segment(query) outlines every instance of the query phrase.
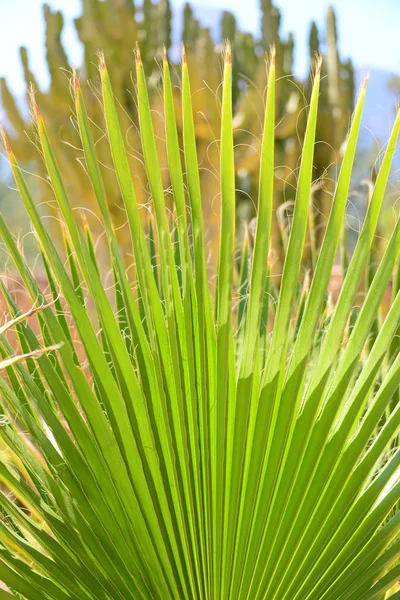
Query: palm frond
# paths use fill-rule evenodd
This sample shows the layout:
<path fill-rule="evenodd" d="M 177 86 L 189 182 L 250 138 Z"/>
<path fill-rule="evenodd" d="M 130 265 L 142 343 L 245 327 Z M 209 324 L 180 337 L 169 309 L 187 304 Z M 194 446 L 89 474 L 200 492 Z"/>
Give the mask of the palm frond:
<path fill-rule="evenodd" d="M 94 137 L 77 75 L 73 74 L 75 113 L 87 173 L 97 201 L 107 247 L 100 259 L 89 227 L 77 219 L 44 122 L 36 105 L 32 109 L 43 161 L 64 229 L 65 249 L 57 249 L 25 181 L 24 174 L 5 136 L 4 141 L 14 178 L 37 238 L 49 287 L 43 291 L 1 214 L 0 234 L 34 307 L 28 312 L 20 310 L 5 282 L 1 286 L 11 317 L 0 330 L 1 437 L 19 462 L 1 462 L 0 578 L 8 589 L 0 592 L 0 600 L 20 597 L 30 600 L 161 600 L 378 600 L 397 597 L 400 517 L 398 510 L 400 452 L 396 443 L 399 427 L 400 357 L 396 341 L 400 320 L 400 292 L 394 273 L 400 255 L 400 221 L 396 224 L 381 261 L 370 273 L 366 299 L 354 317 L 353 305 L 368 264 L 400 127 L 400 114 L 396 119 L 355 250 L 348 264 L 337 304 L 329 302 L 330 277 L 341 239 L 367 84 L 360 92 L 344 152 L 325 235 L 311 275 L 302 287 L 302 257 L 307 243 L 321 64 L 316 67 L 282 279 L 279 286 L 268 277 L 274 190 L 275 51 L 270 52 L 260 168 L 257 221 L 254 238 L 246 235 L 239 274 L 236 256 L 236 205 L 231 50 L 226 46 L 221 92 L 219 261 L 215 286 L 208 281 L 206 242 L 188 66 L 183 52 L 181 91 L 183 148 L 178 140 L 175 97 L 167 57 L 163 64 L 165 141 L 174 207 L 171 212 L 166 202 L 143 63 L 137 53 L 137 101 L 143 157 L 152 203 L 149 224 L 143 223 L 118 112 L 104 58 L 100 57 L 102 109 L 113 166 L 129 225 L 133 260 L 121 254 L 109 209 Z M 377 327 L 376 315 L 391 279 L 395 290 L 384 321 Z M 105 263 L 111 265 L 113 293 L 105 288 Z M 11 345 L 6 333 L 13 328 L 17 331 L 18 351 Z"/>

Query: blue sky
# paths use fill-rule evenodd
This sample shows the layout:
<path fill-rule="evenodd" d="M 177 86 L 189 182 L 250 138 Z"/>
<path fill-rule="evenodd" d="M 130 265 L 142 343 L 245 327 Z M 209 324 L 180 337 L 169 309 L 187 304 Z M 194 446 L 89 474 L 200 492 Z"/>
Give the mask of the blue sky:
<path fill-rule="evenodd" d="M 340 45 L 342 54 L 351 56 L 358 67 L 383 69 L 400 73 L 400 43 L 399 36 L 400 14 L 400 0 L 333 0 L 339 21 Z M 26 45 L 29 49 L 33 68 L 42 84 L 46 84 L 47 80 L 43 49 L 44 28 L 41 8 L 42 0 L 0 0 L 0 75 L 6 76 L 13 90 L 19 95 L 24 89 L 19 62 L 18 49 L 19 45 Z M 305 73 L 307 61 L 307 38 L 310 22 L 313 18 L 321 26 L 324 22 L 328 3 L 323 0 L 276 0 L 281 9 L 283 18 L 282 28 L 284 32 L 293 31 L 296 41 L 296 72 L 301 75 Z M 235 12 L 242 28 L 256 32 L 259 26 L 259 0 L 192 0 L 201 19 L 202 10 L 209 15 L 211 10 L 227 8 Z M 77 42 L 72 21 L 80 12 L 81 0 L 48 0 L 51 6 L 62 10 L 66 20 L 64 39 L 73 64 L 80 64 L 80 48 Z M 183 0 L 172 0 L 177 9 L 183 5 Z"/>

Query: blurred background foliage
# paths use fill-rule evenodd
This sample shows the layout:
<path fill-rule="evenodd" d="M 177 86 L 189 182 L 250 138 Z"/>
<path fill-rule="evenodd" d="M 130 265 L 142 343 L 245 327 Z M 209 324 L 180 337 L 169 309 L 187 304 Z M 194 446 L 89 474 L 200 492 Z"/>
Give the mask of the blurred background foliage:
<path fill-rule="evenodd" d="M 295 47 L 293 35 L 281 35 L 281 13 L 271 0 L 260 0 L 261 37 L 242 31 L 234 15 L 226 11 L 221 14 L 219 36 L 212 35 L 210 29 L 203 27 L 189 2 L 184 6 L 182 37 L 190 66 L 204 211 L 210 252 L 210 274 L 216 261 L 216 243 L 219 227 L 219 183 L 216 167 L 219 161 L 218 139 L 220 126 L 219 85 L 221 70 L 220 48 L 224 40 L 229 39 L 233 43 L 236 174 L 238 218 L 249 223 L 255 213 L 257 195 L 258 167 L 266 76 L 265 53 L 273 43 L 277 51 L 277 103 L 275 209 L 270 273 L 278 276 L 282 268 L 281 258 L 292 211 L 297 173 L 304 134 L 311 80 L 302 81 L 292 75 Z M 164 47 L 173 59 L 178 55 L 172 46 L 172 8 L 169 0 L 144 0 L 140 7 L 131 0 L 82 0 L 82 15 L 74 21 L 76 30 L 84 49 L 84 62 L 79 71 L 91 118 L 97 130 L 97 149 L 101 159 L 109 204 L 121 244 L 125 243 L 127 231 L 119 193 L 104 137 L 101 108 L 97 100 L 98 77 L 96 51 L 103 49 L 109 67 L 130 154 L 131 167 L 136 179 L 138 200 L 144 206 L 143 218 L 147 218 L 150 195 L 145 175 L 137 126 L 138 118 L 132 91 L 135 85 L 133 52 L 137 43 L 150 81 L 152 107 L 161 163 L 166 164 L 163 127 L 161 118 L 160 59 Z M 311 23 L 309 37 L 309 69 L 311 73 L 316 54 L 321 53 L 324 57 L 315 160 L 313 194 L 310 212 L 310 235 L 306 260 L 311 266 L 323 234 L 332 194 L 331 175 L 338 165 L 353 106 L 355 87 L 352 60 L 340 56 L 335 12 L 329 7 L 324 31 L 319 31 L 316 23 Z M 27 49 L 20 47 L 27 96 L 32 88 L 57 150 L 58 159 L 74 205 L 83 209 L 93 228 L 96 223 L 92 191 L 79 159 L 81 154 L 71 106 L 70 81 L 71 66 L 61 39 L 64 23 L 62 13 L 44 5 L 46 57 L 51 80 L 48 90 L 41 89 L 31 69 Z M 16 154 L 29 170 L 44 176 L 30 121 L 22 113 L 4 77 L 1 81 L 1 97 L 7 125 Z M 35 183 L 44 213 L 51 213 L 51 192 L 45 179 L 36 178 Z M 166 168 L 164 186 L 168 195 L 169 182 Z M 56 218 L 49 222 L 57 237 Z M 175 75 L 175 85 L 179 87 L 179 77 Z"/>

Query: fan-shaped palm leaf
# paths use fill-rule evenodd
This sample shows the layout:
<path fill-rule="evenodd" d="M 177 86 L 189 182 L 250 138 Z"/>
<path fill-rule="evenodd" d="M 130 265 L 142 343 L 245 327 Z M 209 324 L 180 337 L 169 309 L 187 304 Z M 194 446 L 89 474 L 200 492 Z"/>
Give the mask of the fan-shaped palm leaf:
<path fill-rule="evenodd" d="M 136 279 L 134 287 L 126 271 L 130 259 L 121 255 L 111 221 L 92 131 L 77 77 L 73 77 L 77 124 L 87 173 L 100 209 L 113 276 L 114 298 L 105 290 L 104 273 L 89 230 L 80 228 L 39 110 L 33 106 L 40 150 L 65 229 L 68 261 L 53 244 L 8 141 L 4 139 L 15 180 L 38 239 L 49 284 L 47 295 L 38 284 L 1 215 L 0 232 L 34 306 L 40 308 L 22 316 L 4 281 L 1 285 L 21 347 L 15 356 L 3 328 L 0 332 L 1 370 L 1 436 L 24 468 L 1 463 L 0 477 L 19 500 L 2 493 L 0 577 L 9 591 L 0 591 L 0 600 L 21 597 L 31 600 L 169 600 L 371 600 L 397 596 L 400 514 L 394 509 L 399 498 L 399 452 L 394 441 L 399 429 L 399 406 L 392 402 L 400 383 L 400 357 L 392 341 L 399 327 L 400 293 L 396 294 L 371 347 L 367 339 L 400 253 L 400 227 L 397 223 L 361 308 L 354 318 L 353 308 L 372 245 L 400 127 L 400 116 L 395 122 L 359 238 L 336 305 L 329 310 L 328 287 L 342 231 L 366 88 L 360 92 L 336 186 L 330 217 L 311 283 L 299 294 L 302 259 L 308 226 L 321 64 L 317 64 L 297 185 L 296 202 L 280 288 L 273 290 L 267 278 L 274 182 L 275 79 L 274 52 L 270 58 L 260 170 L 257 225 L 252 245 L 247 237 L 240 277 L 235 262 L 235 190 L 231 87 L 231 54 L 227 47 L 223 75 L 220 151 L 221 229 L 215 299 L 210 291 L 188 67 L 183 56 L 182 79 L 183 148 L 179 147 L 170 74 L 164 59 L 164 113 L 168 163 L 174 201 L 174 219 L 170 218 L 165 201 L 143 65 L 137 58 L 137 99 L 143 157 L 152 198 L 150 231 L 144 231 L 135 194 L 135 174 L 131 172 L 106 65 L 101 57 L 100 68 L 105 125 L 115 173 L 129 223 Z M 80 341 L 72 334 L 66 312 Z"/>

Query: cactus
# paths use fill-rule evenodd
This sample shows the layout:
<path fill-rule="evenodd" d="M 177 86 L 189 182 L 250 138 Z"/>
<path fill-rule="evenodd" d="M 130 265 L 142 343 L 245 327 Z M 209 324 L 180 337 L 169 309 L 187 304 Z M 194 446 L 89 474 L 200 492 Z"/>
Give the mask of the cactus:
<path fill-rule="evenodd" d="M 281 41 L 279 34 L 280 23 L 281 21 L 281 16 L 278 8 L 273 5 L 272 0 L 261 0 L 262 24 L 262 46 L 265 51 L 274 43 L 277 48 Z"/>
<path fill-rule="evenodd" d="M 183 16 L 183 20 L 182 41 L 186 48 L 188 50 L 192 49 L 199 35 L 200 30 L 200 26 L 198 20 L 194 16 L 193 10 L 189 2 L 186 2 L 184 7 Z"/>
<path fill-rule="evenodd" d="M 307 81 L 305 96 L 300 92 L 305 85 L 293 77 L 294 42 L 292 34 L 285 38 L 280 33 L 281 14 L 272 0 L 260 0 L 262 30 L 260 39 L 240 30 L 233 14 L 227 11 L 221 14 L 220 40 L 213 40 L 209 31 L 201 26 L 188 2 L 184 7 L 182 36 L 192 75 L 192 88 L 201 182 L 212 266 L 216 261 L 215 251 L 219 226 L 219 182 L 215 173 L 219 158 L 218 141 L 220 118 L 218 103 L 220 60 L 215 50 L 216 43 L 229 38 L 233 45 L 233 89 L 237 176 L 239 214 L 247 220 L 253 218 L 257 189 L 261 124 L 251 119 L 256 109 L 260 115 L 266 81 L 264 53 L 273 44 L 276 49 L 277 95 L 276 159 L 275 226 L 273 230 L 273 259 L 270 273 L 278 275 L 282 267 L 282 235 L 289 222 L 294 183 L 305 130 L 304 106 L 309 97 Z M 94 66 L 96 50 L 102 49 L 111 67 L 113 88 L 119 103 L 119 113 L 130 150 L 130 166 L 136 177 L 138 200 L 145 206 L 151 195 L 145 184 L 141 143 L 137 132 L 138 116 L 131 92 L 134 76 L 132 51 L 138 41 L 146 72 L 153 86 L 151 98 L 156 134 L 162 127 L 160 105 L 162 101 L 157 89 L 161 70 L 153 57 L 165 47 L 167 51 L 171 48 L 172 16 L 170 0 L 144 0 L 140 8 L 131 0 L 82 0 L 82 15 L 74 22 L 84 50 L 84 62 L 82 69 L 83 91 L 94 122 L 101 123 L 101 109 L 96 99 L 97 72 Z M 338 37 L 334 11 L 328 9 L 325 47 L 321 47 L 316 23 L 311 24 L 309 41 L 310 67 L 319 51 L 326 55 L 323 68 L 328 77 L 322 80 L 319 118 L 317 132 L 318 145 L 315 154 L 315 183 L 313 187 L 314 219 L 317 233 L 313 244 L 316 248 L 320 242 L 331 201 L 329 168 L 339 159 L 340 148 L 346 136 L 349 118 L 353 108 L 354 74 L 351 61 L 341 61 L 338 50 Z M 50 128 L 63 173 L 78 206 L 94 209 L 93 194 L 85 173 L 78 163 L 79 153 L 76 132 L 70 120 L 70 90 L 65 71 L 71 68 L 61 41 L 63 14 L 44 5 L 46 27 L 46 56 L 51 79 L 50 89 L 45 92 L 40 89 L 30 68 L 27 49 L 21 48 L 21 60 L 27 85 L 31 82 L 36 90 L 36 101 Z M 29 139 L 33 134 L 20 112 L 6 81 L 2 78 L 0 85 L 3 106 L 18 155 L 26 162 L 34 159 L 34 148 Z M 127 233 L 120 195 L 115 184 L 108 147 L 99 130 L 97 149 L 103 165 L 103 174 L 110 208 L 121 242 L 125 243 Z M 157 142 L 161 162 L 167 159 L 161 132 Z M 165 174 L 164 186 L 168 190 L 169 182 Z M 44 186 L 43 200 L 48 186 Z"/>
<path fill-rule="evenodd" d="M 223 11 L 220 24 L 221 38 L 223 41 L 228 40 L 232 43 L 232 93 L 233 103 L 235 104 L 238 98 L 239 94 L 240 64 L 237 53 L 237 46 L 236 42 L 238 30 L 235 16 L 230 11 Z"/>
<path fill-rule="evenodd" d="M 158 6 L 159 34 L 158 45 L 165 47 L 168 52 L 172 44 L 172 26 L 171 22 L 172 18 L 172 13 L 170 4 L 170 0 L 160 0 Z"/>
<path fill-rule="evenodd" d="M 313 21 L 311 24 L 309 38 L 309 51 L 310 61 L 320 52 L 320 48 L 319 35 L 318 29 L 316 23 Z"/>

